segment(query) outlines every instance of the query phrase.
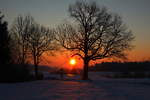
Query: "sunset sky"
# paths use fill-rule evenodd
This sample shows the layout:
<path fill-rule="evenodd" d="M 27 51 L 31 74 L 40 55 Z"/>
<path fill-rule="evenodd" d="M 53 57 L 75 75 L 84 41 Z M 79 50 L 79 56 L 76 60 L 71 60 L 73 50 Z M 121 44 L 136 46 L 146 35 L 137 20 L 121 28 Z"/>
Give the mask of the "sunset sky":
<path fill-rule="evenodd" d="M 150 59 L 150 4 L 150 0 L 94 0 L 100 5 L 105 6 L 112 12 L 117 13 L 122 16 L 124 21 L 128 27 L 128 28 L 132 30 L 133 34 L 135 35 L 135 39 L 133 43 L 135 46 L 135 47 L 129 54 L 129 60 L 132 61 L 140 61 Z M 46 25 L 44 26 L 54 27 L 59 24 L 63 22 L 64 20 L 68 20 L 69 19 L 67 9 L 68 9 L 68 5 L 75 2 L 75 0 L 0 0 L 0 10 L 5 16 L 5 20 L 8 21 L 10 27 L 12 23 L 15 17 L 16 17 L 20 14 L 31 14 L 35 19 L 35 20 L 41 24 Z"/>

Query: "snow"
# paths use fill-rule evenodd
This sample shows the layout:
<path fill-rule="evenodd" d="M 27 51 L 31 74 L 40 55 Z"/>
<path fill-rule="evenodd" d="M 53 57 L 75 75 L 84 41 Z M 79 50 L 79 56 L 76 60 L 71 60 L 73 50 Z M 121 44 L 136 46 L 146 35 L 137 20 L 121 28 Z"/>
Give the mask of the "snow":
<path fill-rule="evenodd" d="M 50 75 L 48 79 L 48 74 L 45 79 L 45 80 L 34 81 L 30 82 L 16 83 L 0 83 L 0 100 L 150 100 L 150 94 L 149 96 L 150 88 L 150 79 L 112 79 L 101 77 L 100 78 L 100 73 L 98 73 L 90 72 L 89 75 L 92 80 L 86 81 L 79 80 L 79 76 L 75 77 L 69 77 L 65 76 L 65 79 L 61 80 L 60 80 L 58 75 Z M 53 77 L 57 78 L 52 80 L 49 79 Z"/>

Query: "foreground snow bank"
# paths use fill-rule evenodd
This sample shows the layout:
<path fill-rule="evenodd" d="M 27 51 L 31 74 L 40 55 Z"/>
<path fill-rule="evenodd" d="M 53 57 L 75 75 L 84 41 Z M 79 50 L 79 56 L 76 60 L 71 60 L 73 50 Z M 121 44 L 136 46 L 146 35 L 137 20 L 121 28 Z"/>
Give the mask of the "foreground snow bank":
<path fill-rule="evenodd" d="M 109 79 L 101 78 L 99 74 L 97 73 L 90 73 L 90 78 L 91 76 L 92 81 L 84 81 L 75 79 L 73 79 L 77 77 L 70 77 L 72 78 L 64 77 L 67 79 L 61 80 L 45 80 L 30 82 L 21 83 L 5 84 L 0 83 L 0 100 L 149 100 L 150 98 L 149 92 L 150 90 L 150 79 Z"/>

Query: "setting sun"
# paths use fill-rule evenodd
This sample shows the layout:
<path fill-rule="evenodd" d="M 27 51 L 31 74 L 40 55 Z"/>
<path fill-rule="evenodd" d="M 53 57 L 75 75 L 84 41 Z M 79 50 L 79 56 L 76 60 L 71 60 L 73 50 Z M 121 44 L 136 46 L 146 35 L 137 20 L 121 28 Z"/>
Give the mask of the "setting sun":
<path fill-rule="evenodd" d="M 72 65 L 75 65 L 76 64 L 76 60 L 75 59 L 71 59 L 69 63 Z"/>

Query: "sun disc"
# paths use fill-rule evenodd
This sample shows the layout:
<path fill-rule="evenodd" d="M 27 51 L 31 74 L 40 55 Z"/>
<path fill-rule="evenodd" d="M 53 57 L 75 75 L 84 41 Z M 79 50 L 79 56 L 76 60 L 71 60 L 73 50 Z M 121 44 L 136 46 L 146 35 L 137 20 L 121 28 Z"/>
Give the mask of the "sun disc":
<path fill-rule="evenodd" d="M 76 60 L 75 59 L 71 59 L 70 62 L 71 65 L 75 65 L 76 64 Z"/>

